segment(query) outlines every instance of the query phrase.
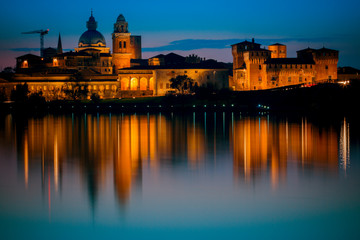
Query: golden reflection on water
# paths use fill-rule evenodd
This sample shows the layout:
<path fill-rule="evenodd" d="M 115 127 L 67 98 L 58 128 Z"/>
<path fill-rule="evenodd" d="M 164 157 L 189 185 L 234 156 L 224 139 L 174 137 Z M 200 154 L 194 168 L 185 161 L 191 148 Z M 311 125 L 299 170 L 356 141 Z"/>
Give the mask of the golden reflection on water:
<path fill-rule="evenodd" d="M 113 182 L 115 194 L 121 204 L 127 204 L 134 186 L 141 186 L 143 169 L 148 169 L 154 177 L 160 173 L 161 168 L 175 168 L 179 162 L 186 165 L 189 170 L 203 170 L 209 162 L 215 166 L 223 161 L 223 153 L 229 151 L 232 158 L 233 174 L 234 179 L 249 182 L 261 175 L 268 176 L 272 188 L 276 189 L 282 183 L 286 182 L 290 164 L 299 170 L 308 168 L 319 169 L 337 174 L 339 163 L 346 172 L 350 160 L 349 127 L 345 118 L 338 132 L 336 127 L 320 127 L 303 118 L 296 121 L 289 121 L 285 119 L 269 119 L 269 116 L 246 117 L 237 117 L 233 114 L 217 113 L 194 113 L 189 115 L 137 114 L 102 115 L 96 114 L 48 116 L 40 118 L 30 118 L 14 122 L 10 114 L 5 121 L 5 130 L 1 133 L 8 144 L 16 143 L 19 162 L 23 164 L 24 183 L 26 188 L 31 180 L 31 169 L 41 168 L 41 183 L 44 191 L 46 184 L 50 185 L 50 170 L 51 168 L 55 193 L 60 189 L 64 173 L 71 168 L 79 169 L 79 175 L 83 185 L 87 187 L 91 204 L 94 205 L 99 191 L 109 185 L 109 173 Z"/>
<path fill-rule="evenodd" d="M 334 128 L 325 129 L 319 128 L 308 122 L 306 118 L 303 118 L 300 123 L 290 123 L 287 121 L 275 123 L 270 122 L 266 117 L 260 117 L 256 118 L 246 118 L 235 123 L 233 140 L 234 150 L 233 168 L 235 177 L 249 181 L 257 176 L 262 174 L 267 171 L 270 173 L 272 187 L 276 188 L 280 182 L 286 181 L 289 163 L 295 163 L 299 169 L 319 167 L 318 168 L 325 169 L 329 172 L 336 172 L 338 167 L 338 135 Z"/>

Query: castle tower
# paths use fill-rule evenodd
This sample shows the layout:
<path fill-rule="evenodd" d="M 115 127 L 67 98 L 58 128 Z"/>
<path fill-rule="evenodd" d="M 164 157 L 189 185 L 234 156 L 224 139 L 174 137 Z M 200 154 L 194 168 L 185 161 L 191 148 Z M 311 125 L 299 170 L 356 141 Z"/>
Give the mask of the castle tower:
<path fill-rule="evenodd" d="M 286 45 L 280 44 L 278 43 L 274 43 L 276 44 L 269 45 L 268 48 L 271 52 L 271 58 L 286 58 L 287 56 L 287 52 Z"/>
<path fill-rule="evenodd" d="M 141 59 L 141 36 L 131 36 L 131 34 L 128 30 L 128 24 L 122 14 L 120 14 L 117 19 L 116 23 L 114 25 L 114 31 L 112 35 L 113 45 L 113 60 L 114 70 L 116 74 L 119 69 L 131 67 L 131 59 Z"/>
<path fill-rule="evenodd" d="M 246 41 L 242 42 L 232 45 L 233 63 L 233 81 L 232 86 L 234 90 L 254 90 L 265 89 L 267 83 L 266 66 L 265 64 L 266 60 L 270 58 L 270 51 L 266 49 L 261 48 L 261 45 L 257 43 L 256 44 L 253 38 L 251 42 Z"/>

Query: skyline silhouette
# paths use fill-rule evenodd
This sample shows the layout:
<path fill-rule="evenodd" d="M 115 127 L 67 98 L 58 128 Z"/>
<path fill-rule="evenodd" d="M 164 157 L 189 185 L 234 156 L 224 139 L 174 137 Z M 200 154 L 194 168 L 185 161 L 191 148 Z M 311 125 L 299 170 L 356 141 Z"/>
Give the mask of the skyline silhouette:
<path fill-rule="evenodd" d="M 297 50 L 308 47 L 316 48 L 325 47 L 340 50 L 339 66 L 351 66 L 360 68 L 360 61 L 357 57 L 360 53 L 357 43 L 360 39 L 360 33 L 354 31 L 360 22 L 360 18 L 355 11 L 360 7 L 359 2 L 353 0 L 337 1 L 304 1 L 300 4 L 283 1 L 277 1 L 269 2 L 261 0 L 255 7 L 249 2 L 226 1 L 221 4 L 214 1 L 199 1 L 195 2 L 185 1 L 166 2 L 161 0 L 156 2 L 141 1 L 136 5 L 124 2 L 120 4 L 114 1 L 109 1 L 105 4 L 99 4 L 94 1 L 83 1 L 75 2 L 65 1 L 60 5 L 44 4 L 40 1 L 30 2 L 21 0 L 17 3 L 5 2 L 0 12 L 1 27 L 0 50 L 0 68 L 15 65 L 15 58 L 28 53 L 38 54 L 39 38 L 35 35 L 22 35 L 21 32 L 42 29 L 50 29 L 49 34 L 45 36 L 45 47 L 56 47 L 58 34 L 61 33 L 64 49 L 74 49 L 82 32 L 86 29 L 85 22 L 88 18 L 92 8 L 95 17 L 98 22 L 98 29 L 105 37 L 107 46 L 111 48 L 111 34 L 116 17 L 122 12 L 129 23 L 129 29 L 133 34 L 142 36 L 143 58 L 148 58 L 159 53 L 174 52 L 185 56 L 194 53 L 202 57 L 215 59 L 219 61 L 232 62 L 230 45 L 242 40 L 254 38 L 265 46 L 276 42 L 280 42 L 288 46 L 289 57 L 294 57 Z"/>

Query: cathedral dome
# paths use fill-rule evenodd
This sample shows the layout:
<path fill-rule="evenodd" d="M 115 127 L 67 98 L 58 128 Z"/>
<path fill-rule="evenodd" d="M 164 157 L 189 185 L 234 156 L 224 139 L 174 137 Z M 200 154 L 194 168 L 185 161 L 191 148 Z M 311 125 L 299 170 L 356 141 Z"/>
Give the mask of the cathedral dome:
<path fill-rule="evenodd" d="M 104 36 L 98 31 L 96 30 L 97 26 L 97 23 L 94 18 L 92 13 L 91 11 L 91 15 L 88 21 L 87 20 L 87 25 L 88 30 L 84 32 L 81 36 L 79 40 L 78 46 L 81 47 L 106 47 L 106 44 Z"/>
<path fill-rule="evenodd" d="M 103 35 L 99 32 L 96 30 L 86 30 L 81 36 L 79 40 L 79 47 L 93 46 L 96 47 L 105 47 L 106 45 L 105 39 Z"/>

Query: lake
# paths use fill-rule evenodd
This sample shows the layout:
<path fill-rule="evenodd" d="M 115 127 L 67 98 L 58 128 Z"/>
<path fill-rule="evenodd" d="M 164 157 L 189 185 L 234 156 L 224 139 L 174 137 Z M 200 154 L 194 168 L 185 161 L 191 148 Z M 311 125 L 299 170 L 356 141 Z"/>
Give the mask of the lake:
<path fill-rule="evenodd" d="M 246 114 L 238 112 L 192 112 L 188 113 L 153 113 L 133 114 L 111 113 L 92 113 L 46 114 L 38 116 L 26 116 L 18 114 L 0 114 L 0 239 L 114 239 L 274 239 L 360 239 L 360 131 L 358 119 L 341 116 L 308 116 L 284 114 Z"/>

